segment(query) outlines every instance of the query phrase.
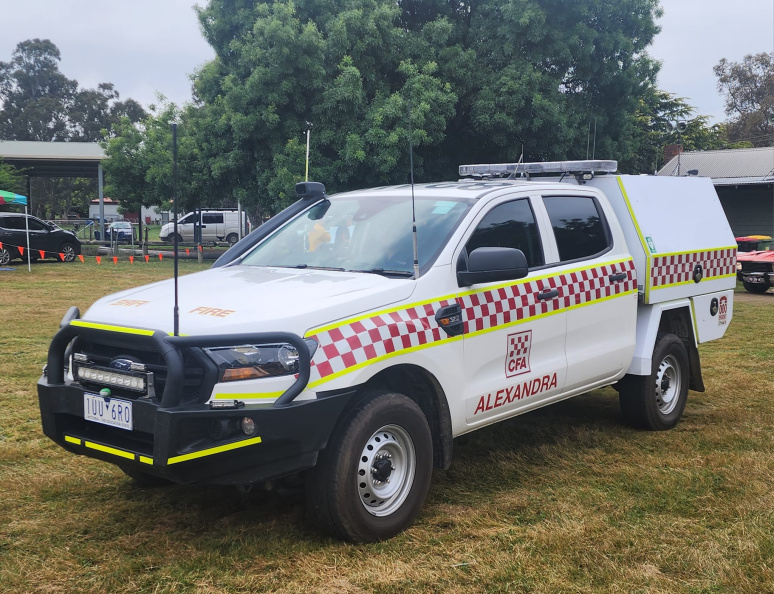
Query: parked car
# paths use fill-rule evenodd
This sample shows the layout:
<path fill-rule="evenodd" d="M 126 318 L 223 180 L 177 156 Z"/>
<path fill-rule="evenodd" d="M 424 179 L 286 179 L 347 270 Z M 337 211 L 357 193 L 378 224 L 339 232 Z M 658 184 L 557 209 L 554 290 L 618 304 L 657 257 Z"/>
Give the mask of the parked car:
<path fill-rule="evenodd" d="M 107 232 L 107 237 L 112 241 L 123 242 L 130 243 L 134 241 L 134 228 L 131 222 L 127 221 L 115 221 L 109 224 Z"/>
<path fill-rule="evenodd" d="M 0 265 L 6 265 L 12 260 L 18 258 L 27 259 L 24 253 L 27 248 L 27 231 L 29 231 L 29 240 L 30 258 L 34 261 L 41 258 L 62 259 L 67 262 L 72 262 L 81 252 L 81 243 L 73 233 L 62 229 L 50 222 L 46 222 L 31 215 L 6 212 L 1 212 L 0 217 Z"/>
<path fill-rule="evenodd" d="M 774 283 L 774 251 L 770 250 L 772 237 L 768 236 L 756 235 L 735 238 L 738 246 L 737 261 L 737 278 L 742 282 L 744 287 L 748 292 L 760 294 L 765 293 Z"/>
<path fill-rule="evenodd" d="M 201 238 L 203 242 L 212 243 L 225 242 L 233 246 L 239 239 L 240 224 L 238 211 L 233 209 L 220 209 L 218 210 L 201 210 Z M 195 241 L 195 224 L 198 216 L 194 211 L 182 217 L 178 222 L 178 241 L 190 242 Z M 159 236 L 162 241 L 175 242 L 174 221 L 166 224 L 161 228 Z M 242 236 L 248 235 L 250 222 L 245 212 L 242 212 Z"/>

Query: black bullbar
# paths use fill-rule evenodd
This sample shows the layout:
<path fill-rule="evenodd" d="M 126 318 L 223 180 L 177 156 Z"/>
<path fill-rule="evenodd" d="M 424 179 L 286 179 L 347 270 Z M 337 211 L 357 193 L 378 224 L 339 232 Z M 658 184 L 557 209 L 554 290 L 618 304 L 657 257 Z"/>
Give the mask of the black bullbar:
<path fill-rule="evenodd" d="M 248 344 L 265 344 L 288 343 L 295 347 L 299 355 L 299 369 L 296 380 L 273 404 L 277 408 L 289 405 L 304 389 L 309 381 L 311 360 L 308 346 L 299 335 L 285 332 L 233 334 L 192 336 L 171 336 L 161 331 L 148 330 L 141 334 L 128 333 L 122 336 L 123 341 L 145 344 L 151 343 L 155 350 L 160 353 L 166 362 L 167 372 L 166 381 L 160 403 L 163 408 L 174 408 L 180 403 L 184 374 L 183 357 L 180 348 L 200 348 Z M 74 325 L 70 323 L 59 330 L 53 339 L 49 348 L 46 372 L 49 385 L 64 385 L 65 364 L 67 347 L 75 337 L 89 338 L 98 341 L 109 341 L 124 329 L 116 328 L 100 328 Z M 126 331 L 134 330 L 126 327 Z"/>
<path fill-rule="evenodd" d="M 113 326 L 101 326 L 69 318 L 53 339 L 49 351 L 46 371 L 37 384 L 44 434 L 72 452 L 104 460 L 141 473 L 159 476 L 181 483 L 249 484 L 297 472 L 314 466 L 319 451 L 326 446 L 335 423 L 354 394 L 355 389 L 317 393 L 317 399 L 294 401 L 310 381 L 310 349 L 299 335 L 284 332 L 194 336 L 170 336 L 160 331 Z M 207 385 L 205 398 L 193 403 L 183 395 L 184 364 L 186 354 L 201 348 L 246 344 L 273 344 L 286 343 L 295 347 L 299 354 L 299 370 L 295 382 L 274 403 L 238 405 L 236 409 L 212 409 L 205 403 L 213 386 Z M 162 395 L 134 399 L 135 428 L 131 430 L 104 426 L 84 419 L 83 394 L 90 391 L 78 382 L 66 380 L 65 373 L 73 343 L 78 350 L 78 340 L 158 352 L 168 368 Z M 251 437 L 234 430 L 245 416 L 254 419 L 256 431 Z M 212 428 L 223 427 L 222 435 L 215 435 Z"/>

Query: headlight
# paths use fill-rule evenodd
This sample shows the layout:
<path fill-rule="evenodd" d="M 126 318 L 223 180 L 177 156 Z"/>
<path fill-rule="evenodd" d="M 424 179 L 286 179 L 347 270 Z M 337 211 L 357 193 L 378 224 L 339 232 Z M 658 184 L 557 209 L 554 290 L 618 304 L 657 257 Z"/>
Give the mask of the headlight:
<path fill-rule="evenodd" d="M 739 271 L 743 270 L 742 269 L 742 264 L 741 262 L 737 262 L 736 266 L 736 270 Z"/>
<path fill-rule="evenodd" d="M 224 382 L 293 374 L 298 372 L 299 364 L 299 354 L 296 348 L 289 344 L 277 344 L 273 345 L 240 345 L 228 347 L 219 347 L 204 349 L 210 358 L 217 364 L 220 370 L 220 381 Z M 312 357 L 317 349 L 318 343 L 310 338 L 305 341 Z"/>

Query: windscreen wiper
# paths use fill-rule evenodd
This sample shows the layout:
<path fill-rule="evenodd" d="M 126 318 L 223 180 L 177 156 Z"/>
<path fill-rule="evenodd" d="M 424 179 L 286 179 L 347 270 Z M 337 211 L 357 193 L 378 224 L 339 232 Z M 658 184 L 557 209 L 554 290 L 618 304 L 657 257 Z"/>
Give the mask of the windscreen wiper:
<path fill-rule="evenodd" d="M 298 264 L 296 265 L 268 265 L 268 267 L 282 268 L 303 269 L 323 270 L 328 271 L 335 271 L 344 272 L 345 268 L 336 267 L 311 266 L 307 264 Z"/>
<path fill-rule="evenodd" d="M 377 274 L 388 277 L 413 278 L 414 273 L 410 271 L 400 270 L 395 270 L 379 268 L 371 268 L 373 269 L 354 270 L 350 270 L 350 272 L 354 272 L 374 274 Z"/>

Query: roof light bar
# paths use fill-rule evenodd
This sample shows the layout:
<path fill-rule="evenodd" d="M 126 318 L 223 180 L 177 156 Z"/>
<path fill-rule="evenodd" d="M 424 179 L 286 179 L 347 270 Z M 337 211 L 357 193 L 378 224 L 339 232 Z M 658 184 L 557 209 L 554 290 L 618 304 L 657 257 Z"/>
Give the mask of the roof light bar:
<path fill-rule="evenodd" d="M 459 165 L 459 176 L 464 177 L 506 177 L 512 175 L 516 176 L 522 174 L 530 175 L 551 174 L 613 173 L 618 169 L 616 160 L 582 160 L 577 161 L 565 161 L 521 163 Z"/>

